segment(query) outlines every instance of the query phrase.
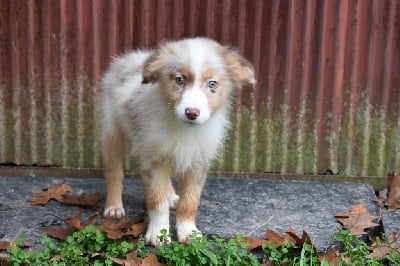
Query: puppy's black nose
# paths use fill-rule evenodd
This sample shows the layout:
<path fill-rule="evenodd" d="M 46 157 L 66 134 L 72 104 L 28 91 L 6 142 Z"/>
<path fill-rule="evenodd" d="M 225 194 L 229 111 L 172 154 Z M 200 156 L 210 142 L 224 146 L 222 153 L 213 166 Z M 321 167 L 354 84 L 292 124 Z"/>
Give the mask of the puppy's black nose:
<path fill-rule="evenodd" d="M 197 118 L 200 114 L 200 110 L 196 108 L 186 108 L 185 111 L 185 115 L 188 119 L 193 121 L 197 119 Z"/>

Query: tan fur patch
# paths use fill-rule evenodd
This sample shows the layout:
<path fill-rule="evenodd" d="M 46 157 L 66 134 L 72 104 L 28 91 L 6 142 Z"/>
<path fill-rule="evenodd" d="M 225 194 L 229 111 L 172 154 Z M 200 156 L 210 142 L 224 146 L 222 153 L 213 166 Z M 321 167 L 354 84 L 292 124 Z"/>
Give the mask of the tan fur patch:
<path fill-rule="evenodd" d="M 143 185 L 146 199 L 147 209 L 149 211 L 155 210 L 159 205 L 164 204 L 167 200 L 167 193 L 170 188 L 170 173 L 171 169 L 170 169 L 165 165 L 159 164 L 161 165 L 154 166 L 153 170 L 149 173 L 140 175 L 142 176 Z"/>
<path fill-rule="evenodd" d="M 207 81 L 215 79 L 216 72 L 215 71 L 215 70 L 210 68 L 210 69 L 205 70 L 202 74 L 201 76 L 201 80 L 205 82 L 207 82 Z"/>
<path fill-rule="evenodd" d="M 180 74 L 184 77 L 186 81 L 186 85 L 192 84 L 194 81 L 194 76 L 192 72 L 187 68 L 181 68 L 179 72 L 180 72 Z"/>
<path fill-rule="evenodd" d="M 177 220 L 182 221 L 194 222 L 196 215 L 198 206 L 200 201 L 201 191 L 205 178 L 205 174 L 200 171 L 193 170 L 186 175 L 180 178 L 179 181 L 180 199 L 177 206 L 176 212 Z"/>

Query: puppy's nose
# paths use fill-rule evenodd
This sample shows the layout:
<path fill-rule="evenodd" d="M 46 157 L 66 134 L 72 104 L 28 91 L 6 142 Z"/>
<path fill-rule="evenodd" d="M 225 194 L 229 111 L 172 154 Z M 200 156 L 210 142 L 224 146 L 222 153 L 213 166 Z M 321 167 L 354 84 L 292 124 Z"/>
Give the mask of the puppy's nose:
<path fill-rule="evenodd" d="M 193 121 L 197 119 L 197 118 L 200 114 L 200 110 L 196 108 L 186 108 L 185 111 L 185 115 L 188 119 Z"/>

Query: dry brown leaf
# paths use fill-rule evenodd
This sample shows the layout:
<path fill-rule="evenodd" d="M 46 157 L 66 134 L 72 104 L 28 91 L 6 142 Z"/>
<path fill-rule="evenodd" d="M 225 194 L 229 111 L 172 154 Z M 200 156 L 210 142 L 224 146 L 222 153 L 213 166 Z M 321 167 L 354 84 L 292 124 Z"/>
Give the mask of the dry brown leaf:
<path fill-rule="evenodd" d="M 378 204 L 382 207 L 383 206 L 387 207 L 389 211 L 393 211 L 400 208 L 400 202 L 398 198 L 400 197 L 400 174 L 396 176 L 394 175 L 396 174 L 392 173 L 388 175 L 387 194 L 387 198 L 379 196 L 377 199 Z"/>
<path fill-rule="evenodd" d="M 285 233 L 290 237 L 290 238 L 294 240 L 294 243 L 298 246 L 303 246 L 305 242 L 306 243 L 313 246 L 311 239 L 307 233 L 303 230 L 301 238 L 297 236 L 297 235 L 293 229 L 291 228 L 290 227 L 288 232 Z"/>
<path fill-rule="evenodd" d="M 40 205 L 38 204 L 44 205 L 48 203 L 52 199 L 62 203 L 79 206 L 89 207 L 93 207 L 97 204 L 101 197 L 101 193 L 97 192 L 90 195 L 83 194 L 78 196 L 69 194 L 74 190 L 68 185 L 64 183 L 58 186 L 42 190 L 44 192 L 33 194 L 32 197 L 34 197 L 30 200 L 32 205 Z"/>
<path fill-rule="evenodd" d="M 374 258 L 379 260 L 384 258 L 388 255 L 390 254 L 390 247 L 385 244 L 383 245 L 372 247 L 370 247 L 370 250 L 372 250 L 372 253 L 366 256 L 366 258 Z"/>
<path fill-rule="evenodd" d="M 163 264 L 159 262 L 157 256 L 153 253 L 152 252 L 149 256 L 143 259 L 142 260 L 141 265 L 152 266 L 164 266 L 168 264 Z"/>
<path fill-rule="evenodd" d="M 64 221 L 69 225 L 78 230 L 82 230 L 85 227 L 91 225 L 93 225 L 99 216 L 100 214 L 97 212 L 93 214 L 88 218 L 87 222 L 83 225 L 81 225 L 82 216 L 82 212 L 79 213 L 79 214 L 72 218 L 66 218 Z"/>
<path fill-rule="evenodd" d="M 66 240 L 68 236 L 77 231 L 76 229 L 70 226 L 69 226 L 65 228 L 61 228 L 47 227 L 46 226 L 45 231 L 47 235 L 57 239 L 64 240 Z"/>
<path fill-rule="evenodd" d="M 268 261 L 262 264 L 259 265 L 261 266 L 275 266 L 274 262 Z"/>
<path fill-rule="evenodd" d="M 72 195 L 63 195 L 62 202 L 68 204 L 79 206 L 90 207 L 94 207 L 99 201 L 101 197 L 101 193 L 100 192 L 96 192 L 96 193 L 88 195 L 84 194 L 78 196 Z"/>
<path fill-rule="evenodd" d="M 60 255 L 56 255 L 51 258 L 50 261 L 55 261 L 63 257 L 63 255 L 59 254 Z"/>
<path fill-rule="evenodd" d="M 17 246 L 16 242 L 13 239 L 12 241 L 8 241 L 0 242 L 0 251 L 6 251 L 8 248 L 9 247 L 12 249 L 16 248 Z M 29 248 L 32 246 L 25 241 L 22 247 L 23 248 Z"/>
<path fill-rule="evenodd" d="M 85 227 L 90 225 L 94 225 L 97 219 L 100 215 L 100 213 L 98 212 L 96 212 L 90 216 L 87 220 L 85 224 Z"/>
<path fill-rule="evenodd" d="M 113 218 L 107 218 L 99 228 L 102 231 L 106 233 L 108 238 L 113 239 L 119 239 L 125 236 L 129 236 L 138 237 L 146 232 L 148 224 L 143 222 L 142 223 L 142 219 L 135 219 L 131 220 L 123 219 L 115 222 Z"/>
<path fill-rule="evenodd" d="M 284 242 L 290 242 L 294 242 L 293 239 L 292 239 L 288 241 L 286 234 L 284 237 L 283 235 L 283 237 L 278 234 L 272 230 L 268 229 L 265 234 L 267 239 L 267 242 L 265 243 L 275 243 L 279 246 L 278 247 L 283 245 Z"/>
<path fill-rule="evenodd" d="M 63 240 L 66 240 L 68 236 L 69 236 L 76 231 L 81 230 L 85 227 L 89 225 L 93 225 L 99 216 L 100 214 L 97 212 L 90 216 L 84 225 L 81 225 L 82 216 L 82 212 L 79 213 L 79 214 L 72 218 L 67 218 L 63 221 L 69 226 L 62 228 L 46 227 L 45 230 L 46 234 L 52 237 Z"/>
<path fill-rule="evenodd" d="M 7 262 L 9 258 L 9 255 L 5 253 L 0 253 L 0 265 L 3 265 L 2 262 L 8 263 Z M 8 264 L 3 264 L 6 265 Z"/>
<path fill-rule="evenodd" d="M 247 237 L 243 237 L 242 241 L 245 243 L 249 244 L 249 246 L 247 248 L 248 251 L 250 251 L 259 247 L 266 243 L 268 243 L 268 241 L 264 239 L 260 239 Z M 237 236 L 234 236 L 235 240 L 237 240 Z"/>
<path fill-rule="evenodd" d="M 0 251 L 4 251 L 8 249 L 8 247 L 10 244 L 10 242 L 6 241 L 2 242 L 0 242 Z"/>
<path fill-rule="evenodd" d="M 365 207 L 361 204 L 357 204 L 347 213 L 336 213 L 335 217 L 343 226 L 343 228 L 349 229 L 352 235 L 360 235 L 368 233 L 364 231 L 367 228 L 379 226 L 379 224 L 372 222 L 380 217 L 371 215 Z"/>
<path fill-rule="evenodd" d="M 400 231 L 398 232 L 392 232 L 387 239 L 389 243 L 390 243 L 392 247 L 396 247 L 397 245 L 397 240 L 400 236 Z"/>
<path fill-rule="evenodd" d="M 116 263 L 120 265 L 129 266 L 164 266 L 167 264 L 163 264 L 159 262 L 157 257 L 154 253 L 150 253 L 146 258 L 139 258 L 136 251 L 133 251 L 127 255 L 125 259 L 111 258 L 110 259 Z"/>
<path fill-rule="evenodd" d="M 73 191 L 71 187 L 68 185 L 64 183 L 61 184 L 55 187 L 47 188 L 49 189 L 44 189 L 43 192 L 34 194 L 31 196 L 33 197 L 30 201 L 32 206 L 33 205 L 44 205 L 46 204 L 52 199 L 62 202 L 63 198 L 64 195 Z"/>
<path fill-rule="evenodd" d="M 337 251 L 333 250 L 331 250 L 323 256 L 319 255 L 318 258 L 320 262 L 326 262 L 331 266 L 337 266 L 341 260 L 339 255 L 338 255 Z"/>
<path fill-rule="evenodd" d="M 78 230 L 82 230 L 84 228 L 81 224 L 82 216 L 82 212 L 79 212 L 79 214 L 72 218 L 67 218 L 64 220 L 65 222 L 66 223 L 72 227 Z"/>
<path fill-rule="evenodd" d="M 393 248 L 396 249 L 396 243 L 399 236 L 399 232 L 392 232 L 387 239 L 387 241 L 381 241 L 377 242 L 375 238 L 370 238 L 372 242 L 372 243 L 369 248 L 369 249 L 373 252 L 365 257 L 369 258 L 374 258 L 379 260 L 384 258 L 388 256 L 391 252 Z M 400 254 L 400 249 L 398 249 L 398 253 Z"/>

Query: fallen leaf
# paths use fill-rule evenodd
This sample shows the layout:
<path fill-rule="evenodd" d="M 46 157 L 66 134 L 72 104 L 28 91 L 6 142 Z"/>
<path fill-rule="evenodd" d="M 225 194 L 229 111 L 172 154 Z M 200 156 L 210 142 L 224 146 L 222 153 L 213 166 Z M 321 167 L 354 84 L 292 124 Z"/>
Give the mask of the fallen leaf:
<path fill-rule="evenodd" d="M 387 239 L 390 244 L 393 246 L 391 247 L 396 247 L 397 245 L 397 241 L 400 236 L 400 231 L 396 232 L 392 232 Z"/>
<path fill-rule="evenodd" d="M 62 202 L 63 198 L 64 195 L 73 191 L 71 187 L 68 185 L 64 183 L 63 183 L 59 185 L 58 186 L 45 189 L 41 193 L 37 193 L 32 195 L 33 198 L 30 201 L 32 206 L 33 205 L 44 205 L 46 204 L 52 199 Z"/>
<path fill-rule="evenodd" d="M 318 258 L 320 263 L 325 262 L 329 264 L 331 266 L 338 266 L 341 259 L 336 250 L 331 250 L 323 256 L 319 255 Z"/>
<path fill-rule="evenodd" d="M 245 243 L 247 243 L 249 246 L 247 248 L 248 251 L 250 251 L 259 247 L 266 243 L 268 243 L 268 241 L 264 239 L 260 239 L 247 237 L 243 237 L 242 241 Z M 234 238 L 237 240 L 237 239 L 236 235 Z"/>
<path fill-rule="evenodd" d="M 51 261 L 55 261 L 63 257 L 63 255 L 59 254 L 54 256 L 49 260 Z"/>
<path fill-rule="evenodd" d="M 7 262 L 9 258 L 9 255 L 4 253 L 0 253 L 0 265 L 3 265 L 2 262 L 8 263 Z M 8 264 L 3 264 L 6 265 Z"/>
<path fill-rule="evenodd" d="M 82 212 L 79 212 L 79 214 L 72 218 L 68 218 L 64 219 L 65 223 L 66 223 L 77 230 L 82 230 L 83 228 L 83 226 L 81 224 L 82 216 Z"/>
<path fill-rule="evenodd" d="M 379 260 L 384 258 L 388 256 L 391 252 L 395 248 L 400 255 L 400 249 L 396 248 L 397 240 L 400 234 L 399 232 L 392 232 L 386 240 L 387 241 L 376 241 L 376 238 L 369 237 L 372 242 L 372 243 L 369 247 L 369 249 L 373 252 L 365 257 L 369 258 L 374 258 Z"/>
<path fill-rule="evenodd" d="M 365 207 L 361 204 L 357 204 L 347 213 L 336 213 L 335 217 L 343 226 L 343 228 L 349 229 L 352 235 L 357 235 L 368 234 L 364 230 L 371 227 L 375 227 L 380 225 L 372 221 L 379 218 L 379 216 L 375 216 L 371 215 Z"/>
<path fill-rule="evenodd" d="M 398 199 L 400 196 L 400 174 L 396 176 L 394 175 L 396 174 L 392 173 L 388 175 L 387 194 L 386 198 L 381 196 L 377 197 L 377 201 L 380 207 L 387 207 L 389 211 L 393 211 L 400 208 L 400 202 Z"/>
<path fill-rule="evenodd" d="M 63 195 L 62 202 L 68 204 L 80 206 L 89 207 L 94 207 L 99 201 L 101 197 L 101 193 L 100 192 L 96 192 L 96 193 L 89 195 L 83 194 L 78 196 L 72 195 Z"/>
<path fill-rule="evenodd" d="M 154 253 L 150 253 L 146 258 L 139 258 L 136 251 L 133 251 L 127 255 L 125 259 L 111 258 L 110 259 L 114 262 L 120 265 L 129 266 L 141 266 L 139 265 L 148 266 L 164 266 L 168 264 L 163 264 L 159 262 L 157 257 Z"/>
<path fill-rule="evenodd" d="M 17 245 L 16 241 L 12 240 L 13 241 L 6 241 L 0 242 L 0 251 L 7 251 L 8 247 L 10 247 L 12 249 L 17 247 Z M 22 246 L 19 247 L 25 248 L 29 248 L 32 246 L 29 244 L 25 241 Z"/>
<path fill-rule="evenodd" d="M 7 250 L 7 249 L 10 244 L 10 242 L 6 241 L 2 242 L 0 242 L 0 251 L 4 251 Z"/>
<path fill-rule="evenodd" d="M 307 233 L 303 230 L 301 238 L 297 236 L 297 235 L 293 229 L 291 228 L 289 228 L 289 231 L 285 233 L 294 240 L 294 243 L 298 246 L 303 246 L 305 242 L 306 243 L 313 246 L 311 239 Z"/>
<path fill-rule="evenodd" d="M 110 217 L 105 219 L 103 223 L 99 228 L 102 231 L 106 233 L 108 238 L 113 239 L 119 239 L 125 236 L 129 236 L 138 237 L 146 232 L 148 224 L 143 222 L 142 223 L 142 219 L 135 219 L 131 220 L 123 219 L 116 222 Z"/>
<path fill-rule="evenodd" d="M 100 214 L 97 212 L 92 215 L 89 217 L 84 225 L 81 225 L 82 216 L 82 212 L 81 212 L 72 218 L 67 218 L 63 221 L 69 226 L 60 228 L 49 227 L 46 227 L 45 230 L 46 234 L 52 237 L 63 240 L 66 240 L 68 236 L 77 231 L 81 230 L 87 226 L 89 225 L 93 225 L 99 216 Z"/>
<path fill-rule="evenodd" d="M 99 216 L 100 214 L 97 212 L 93 214 L 88 218 L 87 222 L 83 225 L 81 225 L 82 216 L 82 212 L 79 213 L 79 214 L 72 218 L 68 218 L 64 220 L 67 224 L 78 230 L 82 230 L 85 227 L 91 225 L 93 225 Z"/>
<path fill-rule="evenodd" d="M 64 240 L 66 240 L 68 236 L 69 236 L 78 230 L 70 226 L 69 226 L 65 228 L 61 228 L 47 227 L 44 229 L 47 235 L 57 239 Z"/>
<path fill-rule="evenodd" d="M 283 236 L 283 237 L 281 236 L 277 233 L 272 230 L 268 229 L 265 234 L 267 239 L 267 243 L 275 243 L 279 246 L 278 247 L 283 245 L 284 242 L 293 242 L 293 240 L 289 241 Z"/>
<path fill-rule="evenodd" d="M 381 246 L 370 247 L 370 250 L 372 250 L 372 253 L 367 255 L 366 258 L 374 258 L 379 260 L 384 258 L 388 255 L 390 254 L 390 247 L 386 245 L 379 245 Z"/>

